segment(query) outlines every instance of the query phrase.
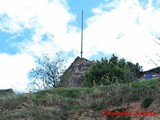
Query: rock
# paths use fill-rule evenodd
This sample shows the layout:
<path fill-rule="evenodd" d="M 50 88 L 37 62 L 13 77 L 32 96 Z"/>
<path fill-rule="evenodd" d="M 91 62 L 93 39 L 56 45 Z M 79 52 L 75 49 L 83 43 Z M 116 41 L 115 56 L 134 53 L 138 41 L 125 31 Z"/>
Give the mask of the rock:
<path fill-rule="evenodd" d="M 85 75 L 85 74 L 89 69 L 91 66 L 91 65 L 95 63 L 94 61 L 90 61 L 84 58 L 77 57 L 74 61 L 64 73 L 61 78 L 60 84 L 57 86 L 62 87 L 75 87 L 82 86 L 83 84 L 84 79 Z"/>
<path fill-rule="evenodd" d="M 14 89 L 1 89 L 0 91 L 0 95 L 15 95 L 14 91 L 12 90 Z"/>
<path fill-rule="evenodd" d="M 15 108 L 18 109 L 24 109 L 30 106 L 29 105 L 27 102 L 24 102 L 22 103 Z"/>

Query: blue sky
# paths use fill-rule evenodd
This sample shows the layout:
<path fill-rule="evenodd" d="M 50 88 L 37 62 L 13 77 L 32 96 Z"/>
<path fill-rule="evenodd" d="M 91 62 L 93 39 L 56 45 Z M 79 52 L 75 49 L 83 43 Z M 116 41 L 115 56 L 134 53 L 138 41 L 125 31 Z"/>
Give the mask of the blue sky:
<path fill-rule="evenodd" d="M 110 57 L 113 53 L 122 58 L 124 58 L 135 63 L 137 62 L 144 67 L 142 68 L 145 70 L 155 67 L 154 63 L 149 63 L 149 59 L 153 59 L 159 65 L 157 53 L 159 53 L 160 46 L 153 41 L 159 42 L 157 37 L 160 37 L 160 2 L 157 0 L 89 0 L 11 0 L 0 0 L 0 73 L 0 89 L 11 88 L 20 91 L 26 91 L 27 85 L 29 82 L 27 75 L 30 70 L 35 67 L 34 60 L 35 55 L 40 57 L 43 53 L 47 53 L 51 56 L 54 56 L 57 51 L 62 51 L 67 61 L 67 66 L 69 66 L 77 56 L 80 56 L 81 24 L 81 11 L 84 10 L 84 57 L 91 60 L 99 59 L 102 57 Z"/>
<path fill-rule="evenodd" d="M 76 22 L 75 20 L 74 25 L 81 27 L 81 15 L 83 9 L 84 12 L 84 21 L 88 18 L 92 16 L 93 16 L 93 14 L 92 9 L 96 7 L 96 6 L 102 4 L 100 3 L 104 1 L 96 0 L 69 0 L 67 1 L 69 6 L 71 6 L 69 12 L 73 13 L 71 14 L 76 14 Z M 84 27 L 86 27 L 86 25 L 84 22 Z"/>

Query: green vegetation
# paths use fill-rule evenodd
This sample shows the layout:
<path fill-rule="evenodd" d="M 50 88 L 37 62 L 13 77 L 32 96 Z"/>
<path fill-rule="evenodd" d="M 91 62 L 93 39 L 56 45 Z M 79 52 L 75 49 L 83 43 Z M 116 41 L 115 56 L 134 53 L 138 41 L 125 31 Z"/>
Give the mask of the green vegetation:
<path fill-rule="evenodd" d="M 33 93 L 27 93 L 10 96 L 6 96 L 0 97 L 0 120 L 11 120 L 9 119 L 16 120 L 26 119 L 35 120 L 50 120 L 57 119 L 64 120 L 71 119 L 73 118 L 78 119 L 77 113 L 82 112 L 80 111 L 90 110 L 90 109 L 94 111 L 96 115 L 96 117 L 102 117 L 102 111 L 105 109 L 109 110 L 110 109 L 116 106 L 120 106 L 126 103 L 139 100 L 140 101 L 142 100 L 143 107 L 146 107 L 151 104 L 150 100 L 160 99 L 160 88 L 159 90 L 160 83 L 160 79 L 153 79 L 151 80 L 131 82 L 129 88 L 126 83 L 120 84 L 113 84 L 105 86 L 86 87 L 68 88 L 56 88 L 48 90 L 41 91 Z M 128 120 L 131 118 L 129 117 L 124 119 Z M 147 95 L 148 97 L 152 99 L 150 99 L 146 98 Z M 117 120 L 122 118 L 118 117 Z"/>
<path fill-rule="evenodd" d="M 151 105 L 154 100 L 154 98 L 152 97 L 144 97 L 141 104 L 141 107 L 146 108 L 150 107 L 148 106 Z"/>
<path fill-rule="evenodd" d="M 84 86 L 88 86 L 89 87 L 97 85 L 102 85 L 100 84 L 107 85 L 117 82 L 119 83 L 123 83 L 127 82 L 128 83 L 134 80 L 135 80 L 140 77 L 140 72 L 142 68 L 138 63 L 134 64 L 131 62 L 126 62 L 126 60 L 122 58 L 123 59 L 118 59 L 118 57 L 113 54 L 111 58 L 109 60 L 105 58 L 102 58 L 101 61 L 97 61 L 91 68 L 88 73 L 86 73 L 85 77 Z"/>

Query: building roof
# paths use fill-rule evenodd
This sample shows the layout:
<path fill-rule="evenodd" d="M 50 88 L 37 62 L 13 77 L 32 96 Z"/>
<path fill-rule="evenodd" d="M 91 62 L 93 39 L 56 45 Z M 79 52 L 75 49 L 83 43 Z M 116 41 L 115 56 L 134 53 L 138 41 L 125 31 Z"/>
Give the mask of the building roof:
<path fill-rule="evenodd" d="M 157 68 L 153 68 L 142 72 L 143 73 L 160 73 L 160 67 L 155 67 Z"/>

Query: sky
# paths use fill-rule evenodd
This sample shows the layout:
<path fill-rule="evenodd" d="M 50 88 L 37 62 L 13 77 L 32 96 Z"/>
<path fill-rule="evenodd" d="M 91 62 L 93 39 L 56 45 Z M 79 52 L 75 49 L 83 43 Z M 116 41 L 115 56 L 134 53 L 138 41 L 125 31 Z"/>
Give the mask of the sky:
<path fill-rule="evenodd" d="M 25 92 L 30 81 L 28 74 L 31 69 L 35 67 L 35 56 L 41 57 L 42 53 L 47 54 L 54 57 L 58 50 L 62 52 L 67 61 L 67 67 L 71 64 L 77 56 L 80 56 L 81 26 L 81 12 L 84 11 L 84 38 L 83 57 L 92 60 L 100 60 L 100 58 L 105 57 L 109 58 L 113 53 L 120 58 L 123 58 L 134 63 L 138 62 L 139 64 L 143 66 L 143 70 L 147 70 L 156 67 L 150 59 L 154 61 L 158 65 L 160 65 L 159 61 L 159 52 L 160 46 L 155 42 L 160 42 L 158 38 L 160 37 L 160 1 L 156 0 L 0 0 L 0 89 L 4 89 L 11 88 L 15 91 Z"/>

